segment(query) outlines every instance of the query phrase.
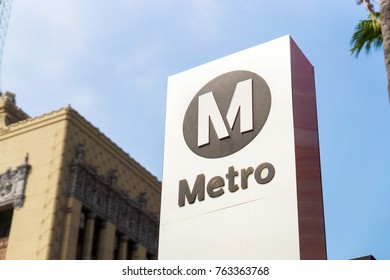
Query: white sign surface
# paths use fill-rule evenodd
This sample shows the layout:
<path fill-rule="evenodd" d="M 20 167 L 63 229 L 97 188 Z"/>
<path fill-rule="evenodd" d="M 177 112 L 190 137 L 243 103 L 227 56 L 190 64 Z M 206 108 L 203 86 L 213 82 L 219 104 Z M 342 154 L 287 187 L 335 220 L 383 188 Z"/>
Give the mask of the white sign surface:
<path fill-rule="evenodd" d="M 169 77 L 168 86 L 165 147 L 159 249 L 159 259 L 300 259 L 294 131 L 290 47 L 290 37 L 286 36 Z"/>

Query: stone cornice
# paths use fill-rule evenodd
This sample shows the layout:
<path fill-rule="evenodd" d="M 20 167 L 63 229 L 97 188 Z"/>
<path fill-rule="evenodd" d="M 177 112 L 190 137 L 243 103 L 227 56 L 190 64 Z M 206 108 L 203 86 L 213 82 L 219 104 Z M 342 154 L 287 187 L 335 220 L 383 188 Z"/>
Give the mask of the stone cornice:
<path fill-rule="evenodd" d="M 79 127 L 91 137 L 102 144 L 111 154 L 113 154 L 126 166 L 130 165 L 132 170 L 157 191 L 161 192 L 161 183 L 158 179 L 135 160 L 108 137 L 76 111 L 76 110 L 68 106 L 36 117 L 30 118 L 11 124 L 4 128 L 0 128 L 0 140 L 15 136 L 15 134 L 20 134 L 60 121 L 67 120 Z"/>
<path fill-rule="evenodd" d="M 150 185 L 157 191 L 161 192 L 161 182 L 152 174 L 134 159 L 120 147 L 108 137 L 97 128 L 88 121 L 75 110 L 72 109 L 69 113 L 69 120 L 74 124 L 79 127 L 84 131 L 88 133 L 90 137 L 94 138 L 98 142 L 102 143 L 104 148 L 108 150 L 109 153 L 115 155 L 117 159 L 119 159 L 123 165 L 128 166 L 130 163 L 131 170 L 135 172 L 141 179 L 145 181 Z"/>

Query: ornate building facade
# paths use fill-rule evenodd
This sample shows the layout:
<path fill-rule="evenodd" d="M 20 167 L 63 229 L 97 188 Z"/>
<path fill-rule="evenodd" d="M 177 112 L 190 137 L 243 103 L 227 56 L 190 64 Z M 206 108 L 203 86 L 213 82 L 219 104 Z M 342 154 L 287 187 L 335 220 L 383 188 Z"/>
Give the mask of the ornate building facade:
<path fill-rule="evenodd" d="M 159 181 L 114 143 L 73 109 L 68 107 L 37 117 L 31 118 L 15 105 L 15 97 L 11 92 L 0 95 L 0 259 L 155 259 L 157 255 L 161 185 Z"/>

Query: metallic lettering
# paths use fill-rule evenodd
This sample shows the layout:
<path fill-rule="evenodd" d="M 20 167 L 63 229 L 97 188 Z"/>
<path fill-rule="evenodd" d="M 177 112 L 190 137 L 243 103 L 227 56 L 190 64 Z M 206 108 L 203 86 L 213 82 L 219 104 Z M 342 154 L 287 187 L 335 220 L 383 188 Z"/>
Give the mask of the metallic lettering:
<path fill-rule="evenodd" d="M 224 192 L 223 188 L 221 187 L 225 186 L 225 183 L 223 178 L 219 176 L 215 176 L 217 177 L 213 177 L 209 182 L 207 186 L 207 192 L 209 196 L 213 198 L 216 197 L 221 196 Z"/>
<path fill-rule="evenodd" d="M 228 189 L 230 193 L 234 193 L 241 188 L 243 190 L 248 189 L 248 181 L 249 175 L 254 174 L 255 181 L 261 185 L 269 183 L 275 177 L 275 167 L 270 163 L 266 162 L 261 164 L 255 169 L 251 167 L 241 169 L 240 176 L 241 186 L 236 185 L 235 178 L 239 176 L 239 172 L 235 170 L 235 166 L 230 166 L 225 176 L 227 180 Z M 186 199 L 189 204 L 194 204 L 196 200 L 201 201 L 205 200 L 205 174 L 198 174 L 195 180 L 192 190 L 190 188 L 187 180 L 185 179 L 179 181 L 179 186 L 178 205 L 181 207 L 186 205 Z M 214 176 L 207 182 L 207 193 L 209 197 L 214 198 L 222 196 L 225 192 L 223 187 L 227 184 L 222 176 Z"/>
<path fill-rule="evenodd" d="M 185 204 L 185 198 L 187 198 L 188 203 L 193 204 L 195 201 L 197 196 L 199 201 L 203 201 L 205 198 L 205 175 L 203 174 L 199 174 L 196 178 L 192 192 L 190 190 L 187 180 L 184 179 L 179 182 L 179 206 L 184 206 Z"/>
<path fill-rule="evenodd" d="M 249 167 L 245 169 L 241 169 L 241 188 L 244 189 L 248 188 L 248 176 L 253 173 L 254 169 L 251 167 Z"/>
<path fill-rule="evenodd" d="M 228 174 L 227 172 L 226 177 L 228 180 L 228 187 L 230 192 L 234 192 L 238 190 L 239 188 L 237 184 L 235 184 L 235 177 L 238 176 L 238 172 L 236 171 L 235 170 L 233 166 L 232 166 L 228 168 Z"/>
<path fill-rule="evenodd" d="M 263 163 L 257 167 L 254 174 L 256 181 L 260 184 L 265 184 L 271 181 L 273 178 L 275 174 L 275 170 L 273 165 L 269 163 Z M 264 170 L 267 170 L 268 172 L 266 176 L 264 177 L 263 178 L 262 174 Z"/>

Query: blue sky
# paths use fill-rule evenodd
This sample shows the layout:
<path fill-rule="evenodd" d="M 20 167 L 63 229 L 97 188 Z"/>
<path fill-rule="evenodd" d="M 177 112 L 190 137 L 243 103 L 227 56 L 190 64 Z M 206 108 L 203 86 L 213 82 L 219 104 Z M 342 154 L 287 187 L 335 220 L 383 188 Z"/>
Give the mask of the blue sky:
<path fill-rule="evenodd" d="M 318 115 L 328 255 L 328 259 L 346 259 L 372 254 L 379 259 L 390 259 L 390 105 L 387 93 L 386 75 L 382 50 L 355 59 L 349 52 L 349 42 L 357 21 L 366 18 L 367 14 L 363 7 L 356 6 L 354 1 L 319 1 L 305 0 L 297 1 L 213 0 L 155 0 L 133 1 L 129 0 L 107 1 L 14 0 L 2 63 L 2 89 L 16 93 L 18 105 L 33 117 L 69 104 L 161 180 L 162 173 L 166 90 L 167 77 L 190 68 L 279 37 L 290 34 L 315 67 Z"/>

